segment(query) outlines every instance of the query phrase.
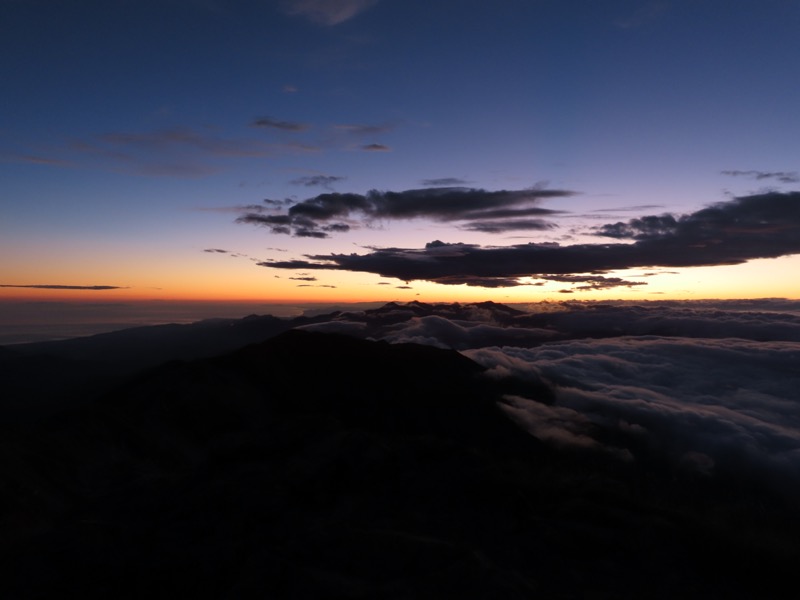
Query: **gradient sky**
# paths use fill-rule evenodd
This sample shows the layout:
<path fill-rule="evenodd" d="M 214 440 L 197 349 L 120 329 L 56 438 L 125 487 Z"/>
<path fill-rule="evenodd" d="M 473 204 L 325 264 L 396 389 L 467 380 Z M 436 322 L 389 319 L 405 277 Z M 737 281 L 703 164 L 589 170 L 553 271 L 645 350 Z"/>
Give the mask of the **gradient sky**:
<path fill-rule="evenodd" d="M 800 89 L 795 72 L 800 54 L 800 0 L 74 0 L 0 0 L 0 299 L 255 299 L 272 301 L 453 300 L 531 301 L 539 299 L 800 297 L 796 274 L 800 271 Z"/>

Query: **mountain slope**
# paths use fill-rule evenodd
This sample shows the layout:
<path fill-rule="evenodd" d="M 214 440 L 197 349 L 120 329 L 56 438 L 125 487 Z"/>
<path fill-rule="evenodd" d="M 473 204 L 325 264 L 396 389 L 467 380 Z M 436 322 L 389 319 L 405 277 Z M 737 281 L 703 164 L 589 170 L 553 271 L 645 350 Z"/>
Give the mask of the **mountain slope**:
<path fill-rule="evenodd" d="M 749 510 L 746 497 L 733 497 L 725 484 L 677 481 L 674 474 L 601 456 L 544 447 L 509 421 L 497 405 L 506 383 L 482 377 L 482 368 L 456 352 L 421 346 L 372 342 L 339 336 L 292 331 L 220 357 L 161 365 L 79 410 L 61 412 L 4 438 L 0 466 L 4 493 L 2 562 L 7 568 L 0 591 L 9 598 L 55 597 L 67 589 L 82 597 L 127 598 L 174 595 L 205 598 L 568 598 L 572 597 L 657 598 L 780 597 L 781 584 L 792 578 L 797 547 L 791 510 L 760 496 L 760 510 Z"/>

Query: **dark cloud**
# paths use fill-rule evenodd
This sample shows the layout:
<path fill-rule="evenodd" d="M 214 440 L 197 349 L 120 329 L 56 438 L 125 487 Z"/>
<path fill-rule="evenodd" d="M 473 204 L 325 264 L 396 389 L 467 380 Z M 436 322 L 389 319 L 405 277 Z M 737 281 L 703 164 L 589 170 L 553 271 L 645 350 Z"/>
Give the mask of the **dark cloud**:
<path fill-rule="evenodd" d="M 574 192 L 533 187 L 525 190 L 499 191 L 488 191 L 480 189 L 450 187 L 417 189 L 398 192 L 372 190 L 365 195 L 352 193 L 325 193 L 288 206 L 285 214 L 265 215 L 255 211 L 244 214 L 236 221 L 269 227 L 273 233 L 289 233 L 286 227 L 293 226 L 295 236 L 299 231 L 320 233 L 348 231 L 351 226 L 342 222 L 327 224 L 331 219 L 396 220 L 424 218 L 442 222 L 465 221 L 464 228 L 495 232 L 516 229 L 546 229 L 550 227 L 546 222 L 536 219 L 509 221 L 500 224 L 499 220 L 538 215 L 549 215 L 558 212 L 534 206 L 544 199 L 571 196 Z M 276 210 L 283 206 L 274 201 L 270 201 Z"/>
<path fill-rule="evenodd" d="M 509 231 L 532 230 L 547 230 L 556 227 L 553 223 L 539 219 L 530 219 L 526 220 L 511 220 L 489 221 L 476 221 L 463 226 L 463 230 L 474 231 L 486 233 L 503 233 Z"/>
<path fill-rule="evenodd" d="M 317 278 L 312 276 L 301 276 L 297 277 L 292 277 L 288 278 L 291 280 L 304 281 L 317 281 Z"/>
<path fill-rule="evenodd" d="M 323 231 L 341 233 L 346 232 L 350 230 L 350 226 L 345 223 L 332 223 L 334 224 L 327 225 L 322 227 Z"/>
<path fill-rule="evenodd" d="M 387 152 L 391 150 L 389 146 L 382 144 L 374 143 L 362 145 L 360 149 L 371 152 Z"/>
<path fill-rule="evenodd" d="M 303 227 L 294 229 L 293 234 L 295 237 L 308 238 L 314 238 L 323 239 L 329 237 L 327 233 L 314 229 Z M 278 233 L 283 233 L 282 228 L 273 229 L 273 232 Z M 288 233 L 288 230 L 285 232 Z"/>
<path fill-rule="evenodd" d="M 378 0 L 282 0 L 283 8 L 288 14 L 303 17 L 321 25 L 334 26 L 353 18 L 378 2 Z"/>
<path fill-rule="evenodd" d="M 619 239 L 632 239 L 641 240 L 652 239 L 672 235 L 676 232 L 678 221 L 673 215 L 667 214 L 657 216 L 647 216 L 631 220 L 626 223 L 618 222 L 614 224 L 610 224 L 604 225 L 598 228 L 598 235 Z"/>
<path fill-rule="evenodd" d="M 447 187 L 460 186 L 464 185 L 469 182 L 465 180 L 460 178 L 449 177 L 443 178 L 425 179 L 421 181 L 421 185 L 425 186 L 440 187 Z"/>
<path fill-rule="evenodd" d="M 204 249 L 203 252 L 210 253 L 228 253 L 229 251 L 227 250 L 215 248 L 207 248 L 209 249 Z"/>
<path fill-rule="evenodd" d="M 761 181 L 764 180 L 774 179 L 782 183 L 795 183 L 800 182 L 800 177 L 797 172 L 792 172 L 778 171 L 774 172 L 751 170 L 722 170 L 721 174 L 737 177 L 745 177 Z"/>
<path fill-rule="evenodd" d="M 481 247 L 471 244 L 432 242 L 423 249 L 381 248 L 364 255 L 348 254 L 308 255 L 309 260 L 270 264 L 277 268 L 326 269 L 367 272 L 408 281 L 423 280 L 446 283 L 454 278 L 495 278 L 511 280 L 529 276 L 598 273 L 627 268 L 708 266 L 741 264 L 755 258 L 771 258 L 800 253 L 800 192 L 781 193 L 771 192 L 719 203 L 690 214 L 677 217 L 666 215 L 635 219 L 598 228 L 597 235 L 633 240 L 633 243 L 581 244 L 562 246 L 556 243 L 531 243 L 500 247 Z M 460 216 L 471 211 L 462 202 Z M 409 209 L 416 204 L 410 202 L 402 206 Z M 497 192 L 494 194 L 516 194 L 516 192 Z"/>
<path fill-rule="evenodd" d="M 242 223 L 258 225 L 268 227 L 272 233 L 281 234 L 290 234 L 292 230 L 289 226 L 291 219 L 288 215 L 266 215 L 250 212 L 237 219 L 237 222 Z"/>
<path fill-rule="evenodd" d="M 298 132 L 306 130 L 310 127 L 306 124 L 297 122 L 280 120 L 269 117 L 259 117 L 254 120 L 252 124 L 255 127 L 276 129 L 284 131 Z"/>
<path fill-rule="evenodd" d="M 347 178 L 342 176 L 322 175 L 314 175 L 312 176 L 304 176 L 291 180 L 290 183 L 307 187 L 322 187 L 330 190 L 332 184 L 345 180 Z"/>
<path fill-rule="evenodd" d="M 471 287 L 497 288 L 506 287 L 514 287 L 523 285 L 527 285 L 514 278 L 510 278 L 466 276 L 452 276 L 448 277 L 444 277 L 436 282 L 447 285 L 465 285 Z"/>
<path fill-rule="evenodd" d="M 0 284 L 0 288 L 16 288 L 39 289 L 66 290 L 90 290 L 97 291 L 121 289 L 130 289 L 126 287 L 102 285 L 85 286 L 67 285 L 48 284 L 30 285 L 22 285 Z"/>
<path fill-rule="evenodd" d="M 629 281 L 616 277 L 607 277 L 600 275 L 538 275 L 537 278 L 545 280 L 566 283 L 576 283 L 583 284 L 574 288 L 574 290 L 585 291 L 614 288 L 615 287 L 633 287 L 635 286 L 648 285 L 644 282 L 635 282 Z"/>

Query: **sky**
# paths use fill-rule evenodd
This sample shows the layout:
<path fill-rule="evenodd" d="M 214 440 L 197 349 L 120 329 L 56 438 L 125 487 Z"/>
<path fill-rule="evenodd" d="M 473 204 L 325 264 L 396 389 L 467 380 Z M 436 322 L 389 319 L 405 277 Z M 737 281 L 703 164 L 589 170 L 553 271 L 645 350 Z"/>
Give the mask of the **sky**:
<path fill-rule="evenodd" d="M 0 300 L 107 302 L 131 300 L 226 300 L 278 302 L 345 302 L 391 300 L 524 302 L 551 299 L 800 298 L 800 125 L 800 91 L 793 68 L 800 53 L 800 0 L 231 0 L 0 0 L 0 282 Z"/>

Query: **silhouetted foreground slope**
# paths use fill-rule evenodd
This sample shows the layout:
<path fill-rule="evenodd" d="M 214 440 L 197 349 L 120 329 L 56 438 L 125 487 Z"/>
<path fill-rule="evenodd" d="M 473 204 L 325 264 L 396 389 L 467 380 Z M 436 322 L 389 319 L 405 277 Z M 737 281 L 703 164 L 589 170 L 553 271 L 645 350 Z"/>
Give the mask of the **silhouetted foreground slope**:
<path fill-rule="evenodd" d="M 497 406 L 503 384 L 481 378 L 481 367 L 453 351 L 291 330 L 267 341 L 221 357 L 165 364 L 81 409 L 58 414 L 6 435 L 2 446 L 3 548 L 0 595 L 5 598 L 93 597 L 100 598 L 770 598 L 791 597 L 797 554 L 797 513 L 776 500 L 720 482 L 684 481 L 654 465 L 626 464 L 594 454 L 566 453 L 545 447 L 511 423 Z"/>

